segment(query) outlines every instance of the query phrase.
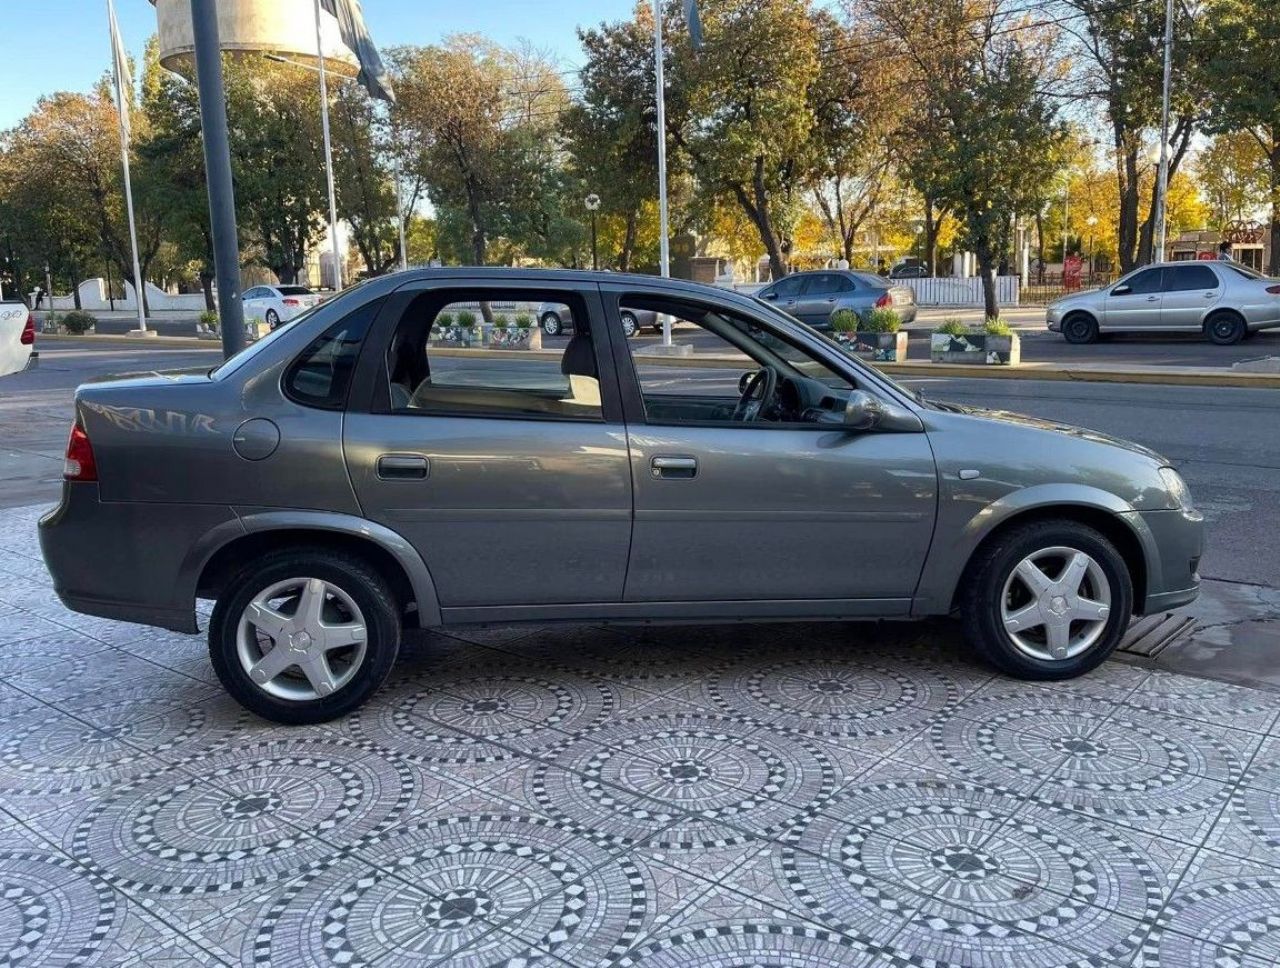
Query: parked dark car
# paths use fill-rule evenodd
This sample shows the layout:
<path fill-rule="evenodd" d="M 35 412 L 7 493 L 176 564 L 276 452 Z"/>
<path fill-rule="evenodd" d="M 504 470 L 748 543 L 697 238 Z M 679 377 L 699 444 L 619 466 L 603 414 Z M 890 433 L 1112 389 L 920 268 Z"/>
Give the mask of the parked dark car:
<path fill-rule="evenodd" d="M 618 274 L 469 268 L 407 271 L 362 283 L 279 328 L 215 369 L 87 384 L 77 390 L 60 504 L 40 521 L 41 547 L 60 599 L 76 611 L 194 633 L 197 598 L 215 601 L 207 632 L 213 669 L 228 691 L 249 709 L 281 723 L 317 722 L 345 714 L 370 698 L 393 668 L 403 629 L 486 623 L 799 620 L 960 615 L 968 645 L 1013 676 L 1064 679 L 1095 668 L 1116 647 L 1132 616 L 1184 605 L 1198 594 L 1203 522 L 1182 479 L 1166 460 L 1140 446 L 1051 422 L 927 401 L 846 354 L 840 346 L 768 304 L 733 292 L 675 280 Z M 577 325 L 559 353 L 437 347 L 432 330 L 449 307 L 477 300 L 565 304 Z M 626 312 L 666 314 L 700 330 L 695 352 L 676 360 L 623 335 Z"/>
<path fill-rule="evenodd" d="M 849 309 L 863 317 L 873 308 L 891 308 L 897 313 L 905 324 L 915 320 L 917 309 L 914 293 L 909 287 L 895 285 L 890 281 L 872 273 L 847 270 L 822 270 L 792 274 L 768 286 L 757 294 L 757 298 L 768 302 L 805 323 L 821 331 L 831 330 L 831 315 L 841 309 Z"/>

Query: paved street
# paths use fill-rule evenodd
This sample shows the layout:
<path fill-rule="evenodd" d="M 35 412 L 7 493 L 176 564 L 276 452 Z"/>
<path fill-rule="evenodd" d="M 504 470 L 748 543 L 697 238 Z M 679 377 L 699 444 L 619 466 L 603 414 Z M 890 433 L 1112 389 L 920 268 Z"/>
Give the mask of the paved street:
<path fill-rule="evenodd" d="M 1263 968 L 1280 960 L 1280 780 L 1280 696 L 1111 662 L 1082 681 L 1039 687 L 998 678 L 960 653 L 953 625 L 742 626 L 632 630 L 577 628 L 466 631 L 418 636 L 407 646 L 387 688 L 362 712 L 325 727 L 280 729 L 243 714 L 214 684 L 200 639 L 70 615 L 56 603 L 35 552 L 35 508 L 0 511 L 0 941 L 7 964 L 112 965 L 532 964 L 677 966 L 747 964 L 850 966 L 1135 966 Z"/>

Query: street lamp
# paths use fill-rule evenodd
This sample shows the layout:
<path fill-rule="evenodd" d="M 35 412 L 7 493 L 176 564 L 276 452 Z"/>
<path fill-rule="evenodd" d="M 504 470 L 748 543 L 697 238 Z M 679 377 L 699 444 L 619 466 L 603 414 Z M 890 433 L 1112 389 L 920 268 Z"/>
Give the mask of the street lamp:
<path fill-rule="evenodd" d="M 591 241 L 593 270 L 598 270 L 597 225 L 597 212 L 601 203 L 601 197 L 593 192 L 584 199 L 584 205 L 591 215 Z"/>

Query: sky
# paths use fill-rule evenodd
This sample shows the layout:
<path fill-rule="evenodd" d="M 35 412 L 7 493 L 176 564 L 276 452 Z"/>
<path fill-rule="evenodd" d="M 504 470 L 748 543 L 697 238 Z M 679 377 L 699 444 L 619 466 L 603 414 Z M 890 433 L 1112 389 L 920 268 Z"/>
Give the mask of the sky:
<path fill-rule="evenodd" d="M 0 36 L 0 131 L 14 126 L 27 114 L 41 95 L 60 90 L 87 91 L 111 64 L 105 0 L 0 0 L 0 17 L 6 29 Z M 480 33 L 503 45 L 525 40 L 559 58 L 567 69 L 582 61 L 574 28 L 628 17 L 635 0 L 467 0 L 463 3 L 434 0 L 361 0 L 373 40 L 381 46 L 434 43 L 453 33 Z M 131 53 L 140 62 L 147 39 L 156 31 L 156 14 L 149 0 L 115 0 L 122 34 Z"/>

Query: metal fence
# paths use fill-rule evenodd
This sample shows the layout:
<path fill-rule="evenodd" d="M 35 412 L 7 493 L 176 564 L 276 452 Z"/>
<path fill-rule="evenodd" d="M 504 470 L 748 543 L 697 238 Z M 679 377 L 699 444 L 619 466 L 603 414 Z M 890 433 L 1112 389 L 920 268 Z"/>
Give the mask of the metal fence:
<path fill-rule="evenodd" d="M 1068 285 L 1060 273 L 1032 274 L 1027 286 L 1022 287 L 1022 305 L 1031 306 L 1046 306 L 1055 300 L 1067 295 L 1087 289 L 1108 286 L 1114 279 L 1113 273 L 1099 271 L 1093 274 L 1085 273 Z"/>

